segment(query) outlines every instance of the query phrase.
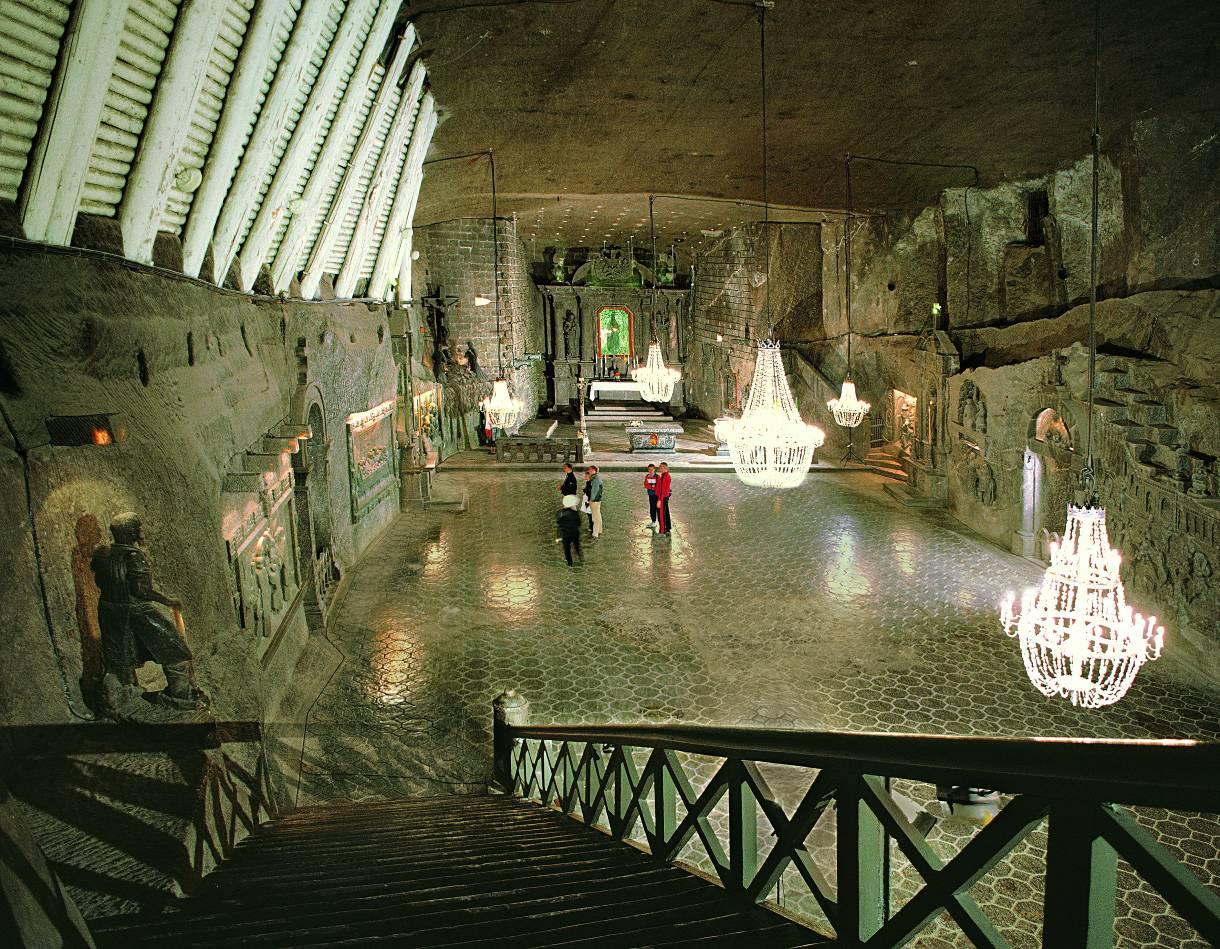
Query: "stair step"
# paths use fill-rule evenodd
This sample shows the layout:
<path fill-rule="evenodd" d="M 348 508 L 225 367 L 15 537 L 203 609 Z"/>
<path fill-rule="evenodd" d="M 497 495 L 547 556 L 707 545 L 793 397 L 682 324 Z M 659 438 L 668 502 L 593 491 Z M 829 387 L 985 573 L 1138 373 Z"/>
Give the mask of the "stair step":
<path fill-rule="evenodd" d="M 489 796 L 312 808 L 284 816 L 256 830 L 172 912 L 94 920 L 91 925 L 99 947 L 408 945 L 415 946 L 575 946 L 714 945 L 789 946 L 826 944 L 824 938 L 773 913 L 731 901 L 720 888 L 546 808 L 514 798 Z"/>

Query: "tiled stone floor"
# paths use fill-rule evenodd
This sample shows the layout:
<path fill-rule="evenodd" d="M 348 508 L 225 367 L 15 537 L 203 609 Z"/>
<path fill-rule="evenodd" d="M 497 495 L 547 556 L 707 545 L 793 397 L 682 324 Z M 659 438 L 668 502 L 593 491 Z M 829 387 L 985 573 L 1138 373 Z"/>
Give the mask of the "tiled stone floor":
<path fill-rule="evenodd" d="M 1003 593 L 1035 582 L 1039 569 L 972 535 L 949 516 L 917 513 L 891 502 L 873 475 L 815 475 L 798 490 L 773 494 L 745 487 L 729 474 L 684 475 L 675 480 L 673 536 L 657 538 L 648 527 L 645 497 L 636 474 L 608 478 L 604 538 L 586 546 L 585 565 L 568 569 L 553 535 L 557 474 L 444 472 L 440 477 L 468 489 L 470 508 L 465 514 L 409 512 L 375 546 L 355 574 L 331 638 L 345 658 L 309 715 L 302 802 L 477 791 L 487 779 L 491 698 L 511 686 L 528 696 L 534 722 L 683 722 L 952 734 L 1220 738 L 1218 690 L 1195 679 L 1170 655 L 1146 668 L 1123 703 L 1089 712 L 1040 696 L 1027 682 L 1016 643 L 1000 631 L 995 608 Z M 1040 853 L 1019 851 L 974 891 L 1029 940 L 1038 934 Z M 1143 814 L 1212 883 L 1220 878 L 1220 825 L 1209 817 Z M 1118 929 L 1126 945 L 1196 945 L 1126 873 L 1127 902 Z M 954 945 L 944 925 L 918 945 Z M 954 850 L 969 834 L 947 829 L 941 843 Z"/>

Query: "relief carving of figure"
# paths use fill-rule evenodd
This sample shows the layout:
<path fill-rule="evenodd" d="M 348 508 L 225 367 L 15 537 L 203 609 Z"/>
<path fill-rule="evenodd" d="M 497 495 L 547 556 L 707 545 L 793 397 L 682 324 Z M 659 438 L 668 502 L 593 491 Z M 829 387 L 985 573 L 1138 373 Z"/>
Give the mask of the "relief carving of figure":
<path fill-rule="evenodd" d="M 482 376 L 478 360 L 478 356 L 472 340 L 468 340 L 465 356 L 467 367 L 477 378 Z"/>
<path fill-rule="evenodd" d="M 975 484 L 975 494 L 980 503 L 989 506 L 995 504 L 997 488 L 994 474 L 990 466 L 986 462 L 982 462 L 977 469 Z"/>
<path fill-rule="evenodd" d="M 206 708 L 209 700 L 193 681 L 193 655 L 185 638 L 180 612 L 181 602 L 157 590 L 153 582 L 151 562 L 144 548 L 140 517 L 130 512 L 117 515 L 109 524 L 114 543 L 98 547 L 90 561 L 100 594 L 98 605 L 103 674 L 100 701 L 101 713 L 122 721 L 159 721 L 169 716 Z M 136 682 L 136 667 L 149 658 L 161 665 L 167 681 L 167 688 L 155 696 L 155 704 L 146 701 Z"/>
<path fill-rule="evenodd" d="M 552 265 L 552 282 L 561 284 L 566 282 L 565 253 L 563 249 L 558 248 L 553 252 Z"/>
<path fill-rule="evenodd" d="M 562 328 L 564 344 L 564 357 L 570 359 L 575 354 L 576 346 L 575 338 L 576 318 L 573 311 L 569 310 L 565 312 L 562 324 Z"/>
<path fill-rule="evenodd" d="M 264 583 L 260 583 L 260 587 L 265 586 L 270 614 L 277 614 L 284 608 L 285 586 L 284 564 L 277 555 L 276 546 L 270 531 L 265 531 L 259 543 L 259 549 L 255 557 L 255 567 Z M 264 635 L 269 635 L 269 630 L 264 628 Z"/>

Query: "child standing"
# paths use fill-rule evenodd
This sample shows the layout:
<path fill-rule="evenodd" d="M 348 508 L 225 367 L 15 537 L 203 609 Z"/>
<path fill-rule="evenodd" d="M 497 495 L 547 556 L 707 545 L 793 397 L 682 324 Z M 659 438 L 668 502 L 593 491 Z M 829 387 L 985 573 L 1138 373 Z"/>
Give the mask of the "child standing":
<path fill-rule="evenodd" d="M 658 507 L 656 490 L 659 478 L 654 464 L 648 464 L 646 474 L 644 480 L 644 484 L 648 498 L 649 506 L 650 522 L 653 529 L 656 528 L 658 516 Z"/>
<path fill-rule="evenodd" d="M 580 537 L 581 533 L 581 518 L 578 509 L 578 495 L 574 494 L 564 494 L 562 509 L 556 514 L 558 539 L 563 543 L 565 559 L 569 566 L 573 566 L 573 550 L 578 561 L 583 563 Z"/>

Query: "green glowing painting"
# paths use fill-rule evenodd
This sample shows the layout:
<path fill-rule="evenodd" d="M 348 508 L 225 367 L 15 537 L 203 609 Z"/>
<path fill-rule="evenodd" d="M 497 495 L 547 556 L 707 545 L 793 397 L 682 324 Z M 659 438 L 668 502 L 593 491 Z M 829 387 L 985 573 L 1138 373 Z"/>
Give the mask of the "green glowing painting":
<path fill-rule="evenodd" d="M 602 307 L 597 314 L 599 349 L 599 354 L 606 356 L 632 356 L 631 340 L 632 313 L 624 307 Z"/>

